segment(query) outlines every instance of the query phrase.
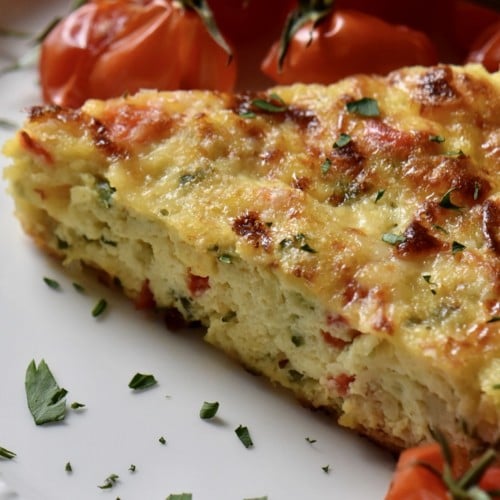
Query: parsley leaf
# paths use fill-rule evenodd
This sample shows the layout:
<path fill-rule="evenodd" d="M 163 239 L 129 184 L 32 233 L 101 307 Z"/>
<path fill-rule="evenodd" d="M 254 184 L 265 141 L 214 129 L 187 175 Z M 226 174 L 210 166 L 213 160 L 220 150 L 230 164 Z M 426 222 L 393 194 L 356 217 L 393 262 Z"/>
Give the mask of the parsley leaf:
<path fill-rule="evenodd" d="M 72 402 L 70 406 L 72 410 L 77 410 L 85 407 L 87 405 L 77 402 Z"/>
<path fill-rule="evenodd" d="M 442 143 L 445 142 L 445 138 L 443 136 L 439 135 L 429 135 L 429 141 L 438 143 Z"/>
<path fill-rule="evenodd" d="M 332 163 L 330 159 L 328 158 L 326 158 L 320 167 L 321 169 L 322 174 L 326 174 L 330 169 Z"/>
<path fill-rule="evenodd" d="M 330 471 L 330 465 L 326 465 L 322 467 L 322 469 L 325 473 L 329 473 Z"/>
<path fill-rule="evenodd" d="M 118 475 L 113 473 L 104 480 L 103 484 L 97 486 L 101 489 L 109 489 L 113 487 L 116 482 L 119 478 L 119 476 Z"/>
<path fill-rule="evenodd" d="M 392 233 L 384 233 L 382 236 L 382 241 L 392 245 L 397 245 L 406 241 L 406 238 L 402 235 L 400 235 Z"/>
<path fill-rule="evenodd" d="M 309 437 L 306 437 L 305 439 L 309 444 L 313 444 L 317 442 L 317 440 Z"/>
<path fill-rule="evenodd" d="M 163 445 L 167 444 L 166 443 L 166 440 L 164 436 L 162 436 L 157 440 Z"/>
<path fill-rule="evenodd" d="M 345 133 L 341 133 L 334 143 L 333 146 L 335 148 L 340 148 L 350 143 L 352 139 L 350 135 Z"/>
<path fill-rule="evenodd" d="M 36 424 L 41 425 L 46 423 L 59 421 L 65 419 L 66 409 L 66 402 L 65 398 L 67 391 L 59 387 L 46 362 L 42 359 L 37 367 L 33 359 L 26 370 L 25 384 L 28 406 Z"/>
<path fill-rule="evenodd" d="M 452 253 L 455 254 L 464 250 L 465 250 L 466 246 L 456 241 L 453 241 L 452 244 Z"/>
<path fill-rule="evenodd" d="M 0 457 L 10 460 L 14 458 L 16 455 L 17 454 L 5 448 L 1 447 L 0 448 Z"/>
<path fill-rule="evenodd" d="M 182 493 L 180 494 L 170 494 L 167 498 L 166 500 L 192 500 L 192 494 L 190 493 Z"/>
<path fill-rule="evenodd" d="M 385 193 L 385 189 L 381 189 L 377 191 L 375 199 L 375 203 L 376 203 L 382 198 Z"/>
<path fill-rule="evenodd" d="M 235 430 L 235 432 L 238 437 L 242 443 L 245 447 L 245 448 L 249 448 L 253 446 L 253 442 L 250 435 L 248 428 L 245 426 L 239 425 Z"/>
<path fill-rule="evenodd" d="M 65 471 L 69 473 L 73 471 L 72 466 L 70 462 L 67 462 L 65 466 Z"/>
<path fill-rule="evenodd" d="M 108 304 L 106 300 L 102 298 L 96 303 L 96 304 L 92 310 L 92 315 L 95 319 L 96 318 L 102 315 L 106 309 Z"/>
<path fill-rule="evenodd" d="M 201 419 L 209 419 L 213 418 L 216 414 L 218 410 L 219 406 L 219 402 L 204 402 L 200 410 L 199 414 Z"/>
<path fill-rule="evenodd" d="M 272 113 L 279 113 L 283 112 L 287 110 L 287 106 L 281 97 L 274 93 L 271 93 L 268 100 L 264 99 L 255 99 L 251 101 L 252 106 L 261 110 Z"/>
<path fill-rule="evenodd" d="M 455 188 L 451 188 L 444 194 L 439 204 L 442 207 L 447 209 L 458 210 L 463 207 L 454 204 L 451 200 L 451 193 L 457 189 Z"/>
<path fill-rule="evenodd" d="M 49 288 L 51 288 L 55 290 L 59 290 L 61 287 L 58 281 L 55 280 L 47 277 L 44 277 L 43 280 Z"/>
<path fill-rule="evenodd" d="M 146 374 L 136 373 L 131 380 L 128 385 L 129 388 L 136 390 L 140 390 L 148 388 L 153 386 L 157 384 L 157 380 L 155 378 L 152 374 Z"/>
<path fill-rule="evenodd" d="M 378 104 L 376 100 L 368 97 L 364 97 L 358 100 L 352 101 L 346 104 L 346 108 L 349 112 L 368 117 L 376 117 L 380 116 L 380 112 Z"/>
<path fill-rule="evenodd" d="M 112 187 L 107 180 L 101 180 L 96 183 L 96 188 L 98 196 L 100 201 L 106 208 L 110 208 L 112 204 L 112 195 L 116 192 L 116 188 Z"/>

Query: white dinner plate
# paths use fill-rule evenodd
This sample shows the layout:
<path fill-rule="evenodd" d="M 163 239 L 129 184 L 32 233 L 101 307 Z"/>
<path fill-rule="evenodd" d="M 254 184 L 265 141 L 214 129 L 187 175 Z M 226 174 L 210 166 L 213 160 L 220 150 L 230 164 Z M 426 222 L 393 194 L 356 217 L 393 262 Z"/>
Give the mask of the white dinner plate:
<path fill-rule="evenodd" d="M 392 456 L 367 440 L 335 425 L 333 418 L 301 407 L 289 394 L 252 375 L 202 341 L 202 331 L 169 332 L 160 319 L 135 310 L 129 301 L 87 276 L 74 276 L 40 252 L 23 232 L 13 213 L 13 202 L 6 193 L 6 182 L 0 184 L 0 446 L 17 453 L 13 460 L 0 459 L 0 499 L 49 500 L 91 500 L 95 499 L 160 500 L 171 494 L 191 493 L 194 500 L 237 500 L 266 497 L 271 500 L 383 499 L 395 464 Z M 24 382 L 27 365 L 45 359 L 60 386 L 68 389 L 67 404 L 77 401 L 87 406 L 77 411 L 69 409 L 65 421 L 37 427 L 27 407 Z M 0 119 L 21 124 L 27 108 L 42 101 L 35 67 L 11 72 L 0 77 Z M 59 0 L 0 0 L 0 27 L 36 33 L 56 15 L 66 12 L 67 2 Z M 30 51 L 29 42 L 11 37 L 0 37 L 0 68 Z M 153 374 L 159 384 L 137 394 L 127 387 L 136 372 Z M 203 401 L 220 402 L 216 420 L 204 421 L 198 415 Z M 255 446 L 246 450 L 234 432 L 239 425 L 247 426 Z M 110 303 L 104 315 L 96 320 L 90 312 L 101 297 Z M 42 281 L 45 276 L 60 282 L 61 290 L 53 290 Z M 99 488 L 112 473 L 119 476 L 111 489 Z M 0 144 L 16 132 L 0 125 Z M 84 286 L 85 293 L 78 293 L 71 284 L 76 281 Z M 0 171 L 9 163 L 6 157 L 0 155 Z M 73 472 L 65 470 L 69 461 Z"/>

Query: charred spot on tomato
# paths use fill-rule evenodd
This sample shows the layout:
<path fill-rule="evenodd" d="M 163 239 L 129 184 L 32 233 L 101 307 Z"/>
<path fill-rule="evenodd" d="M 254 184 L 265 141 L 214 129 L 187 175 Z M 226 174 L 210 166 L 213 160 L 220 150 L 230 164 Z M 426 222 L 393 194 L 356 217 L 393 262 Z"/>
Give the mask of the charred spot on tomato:
<path fill-rule="evenodd" d="M 419 221 L 413 220 L 405 230 L 403 234 L 403 241 L 402 241 L 396 245 L 396 252 L 399 256 L 408 258 L 428 255 L 435 253 L 443 249 L 443 243 L 437 238 L 430 233 L 430 231 Z"/>
<path fill-rule="evenodd" d="M 262 222 L 258 213 L 254 211 L 249 211 L 234 219 L 232 226 L 232 230 L 238 235 L 246 239 L 254 248 L 258 248 L 262 247 L 265 251 L 270 251 L 272 244 L 269 227 L 263 222 Z"/>
<path fill-rule="evenodd" d="M 423 73 L 419 80 L 418 90 L 415 97 L 424 104 L 433 105 L 442 104 L 454 101 L 459 97 L 452 84 L 453 78 L 453 74 L 451 68 L 447 67 L 439 66 L 438 67 L 434 67 Z"/>
<path fill-rule="evenodd" d="M 41 157 L 48 165 L 53 164 L 54 160 L 52 156 L 49 151 L 40 144 L 37 140 L 32 138 L 25 130 L 20 130 L 19 134 L 21 146 L 32 154 Z"/>
<path fill-rule="evenodd" d="M 189 267 L 187 275 L 187 286 L 190 293 L 192 297 L 199 297 L 205 293 L 210 288 L 209 277 L 195 275 L 191 273 L 191 269 Z"/>
<path fill-rule="evenodd" d="M 138 296 L 135 298 L 134 303 L 136 309 L 141 310 L 150 310 L 156 308 L 156 302 L 153 294 L 150 288 L 149 279 L 146 279 L 143 283 L 140 291 Z"/>
<path fill-rule="evenodd" d="M 483 204 L 482 211 L 482 231 L 490 248 L 497 254 L 500 254 L 500 204 L 492 200 L 488 200 Z"/>

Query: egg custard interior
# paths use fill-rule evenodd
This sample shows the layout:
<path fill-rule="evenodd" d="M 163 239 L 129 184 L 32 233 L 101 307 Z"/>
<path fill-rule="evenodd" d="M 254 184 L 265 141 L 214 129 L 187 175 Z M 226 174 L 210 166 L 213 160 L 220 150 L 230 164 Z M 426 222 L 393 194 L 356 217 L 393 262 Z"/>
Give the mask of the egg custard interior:
<path fill-rule="evenodd" d="M 177 309 L 187 321 L 200 321 L 206 328 L 205 339 L 253 370 L 294 392 L 300 400 L 335 412 L 340 424 L 357 430 L 391 448 L 403 448 L 431 439 L 430 430 L 438 427 L 452 442 L 470 449 L 498 441 L 500 432 L 500 73 L 490 74 L 477 65 L 404 68 L 385 77 L 357 75 L 330 86 L 300 85 L 277 87 L 261 93 L 227 94 L 206 91 L 146 92 L 107 101 L 89 100 L 80 110 L 34 106 L 25 124 L 3 148 L 13 163 L 5 172 L 22 226 L 40 246 L 66 263 L 81 262 L 119 279 L 126 294 L 139 303 Z"/>

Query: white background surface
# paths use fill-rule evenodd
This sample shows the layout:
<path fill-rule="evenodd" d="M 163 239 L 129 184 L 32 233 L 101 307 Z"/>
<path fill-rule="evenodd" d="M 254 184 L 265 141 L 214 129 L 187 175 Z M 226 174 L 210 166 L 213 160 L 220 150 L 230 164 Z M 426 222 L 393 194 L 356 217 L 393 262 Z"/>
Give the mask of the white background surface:
<path fill-rule="evenodd" d="M 191 492 L 195 500 L 234 500 L 266 496 L 270 500 L 383 499 L 395 463 L 390 456 L 367 441 L 335 426 L 332 419 L 301 407 L 289 395 L 269 385 L 265 380 L 251 375 L 203 342 L 199 332 L 169 333 L 160 319 L 135 311 L 131 303 L 87 277 L 72 277 L 57 264 L 40 253 L 21 231 L 3 181 L 0 185 L 0 446 L 18 453 L 14 461 L 0 459 L 0 478 L 24 500 L 89 500 L 98 499 L 149 500 L 164 499 L 171 493 Z M 25 369 L 33 358 L 37 363 L 44 358 L 59 384 L 69 391 L 67 400 L 86 404 L 85 410 L 69 411 L 64 423 L 36 427 L 27 407 L 24 386 Z M 25 107 L 41 102 L 35 70 L 22 70 L 0 77 L 0 118 L 22 122 Z M 56 12 L 65 12 L 65 1 L 0 0 L 0 26 L 35 31 L 46 25 Z M 10 38 L 0 38 L 0 67 L 27 50 L 27 45 Z M 136 372 L 152 373 L 160 384 L 142 393 L 132 393 L 127 384 Z M 198 415 L 203 401 L 219 401 L 220 408 L 215 421 L 201 421 Z M 255 446 L 245 450 L 233 431 L 241 423 L 249 428 Z M 107 314 L 96 320 L 90 315 L 94 305 L 102 296 L 110 302 Z M 120 475 L 115 487 L 106 491 L 98 488 L 111 473 Z M 62 291 L 54 291 L 43 283 L 44 275 L 60 281 Z M 79 295 L 71 285 L 75 280 L 84 285 L 87 292 Z M 0 127 L 0 143 L 15 132 Z M 71 474 L 64 470 L 68 460 L 74 469 Z M 7 164 L 7 159 L 0 155 L 0 170 Z M 0 486 L 0 498 L 10 498 Z M 136 465 L 136 473 L 128 471 L 130 464 Z M 166 445 L 159 444 L 159 437 L 165 436 Z M 309 445 L 306 437 L 318 440 Z M 330 465 L 328 475 L 321 468 Z"/>

